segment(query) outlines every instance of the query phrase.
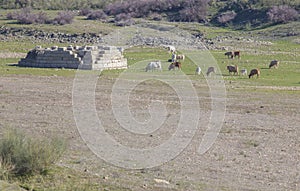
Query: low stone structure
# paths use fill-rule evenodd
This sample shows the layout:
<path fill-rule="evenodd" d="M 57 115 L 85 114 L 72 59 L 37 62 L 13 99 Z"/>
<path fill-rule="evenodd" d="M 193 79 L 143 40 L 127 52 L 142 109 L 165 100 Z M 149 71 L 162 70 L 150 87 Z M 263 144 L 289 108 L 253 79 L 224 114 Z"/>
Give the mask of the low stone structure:
<path fill-rule="evenodd" d="M 123 49 L 111 46 L 74 46 L 76 47 L 71 46 L 65 47 L 60 47 L 54 46 L 50 48 L 43 48 L 40 46 L 38 46 L 34 49 L 28 52 L 27 57 L 21 59 L 18 64 L 19 66 L 28 67 L 53 68 L 58 68 L 83 69 L 92 70 L 115 69 L 123 69 L 127 68 L 127 59 L 123 57 Z"/>

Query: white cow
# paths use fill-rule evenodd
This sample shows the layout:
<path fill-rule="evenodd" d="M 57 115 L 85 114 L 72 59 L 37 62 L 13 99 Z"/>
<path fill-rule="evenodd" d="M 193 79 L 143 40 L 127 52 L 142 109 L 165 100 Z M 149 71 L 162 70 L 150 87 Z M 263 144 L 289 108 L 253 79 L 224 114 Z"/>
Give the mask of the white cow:
<path fill-rule="evenodd" d="M 247 69 L 241 69 L 241 71 L 240 71 L 242 75 L 247 75 Z"/>
<path fill-rule="evenodd" d="M 155 70 L 159 70 L 162 71 L 162 69 L 161 62 L 159 61 L 155 61 L 148 63 L 148 65 L 146 67 L 146 71 L 145 69 L 146 72 Z"/>
<path fill-rule="evenodd" d="M 176 48 L 173 46 L 169 45 L 167 48 L 171 53 L 175 53 L 176 52 Z"/>
<path fill-rule="evenodd" d="M 195 71 L 195 74 L 200 75 L 201 74 L 201 70 L 200 66 L 198 66 Z"/>

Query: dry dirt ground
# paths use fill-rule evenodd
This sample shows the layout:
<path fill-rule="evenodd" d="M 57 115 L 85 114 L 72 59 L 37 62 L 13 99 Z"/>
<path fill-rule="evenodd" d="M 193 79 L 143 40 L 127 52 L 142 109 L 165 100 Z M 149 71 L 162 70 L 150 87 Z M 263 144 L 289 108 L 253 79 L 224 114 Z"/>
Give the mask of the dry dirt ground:
<path fill-rule="evenodd" d="M 61 135 L 69 141 L 69 148 L 58 164 L 84 172 L 97 175 L 102 181 L 131 190 L 248 190 L 300 190 L 300 128 L 300 91 L 274 90 L 266 88 L 258 88 L 252 87 L 238 88 L 238 84 L 226 84 L 227 90 L 227 105 L 224 123 L 218 138 L 209 151 L 201 156 L 197 151 L 210 116 L 210 105 L 211 101 L 208 90 L 204 80 L 194 80 L 193 84 L 198 94 L 201 125 L 187 148 L 176 158 L 160 166 L 148 169 L 132 170 L 117 167 L 104 161 L 91 152 L 80 136 L 75 122 L 72 107 L 72 97 L 73 77 L 17 75 L 0 76 L 0 125 L 20 128 L 38 136 L 44 136 Z M 177 117 L 180 113 L 179 100 L 171 88 L 163 84 L 145 82 L 137 86 L 130 96 L 130 107 L 134 116 L 138 119 L 142 120 L 150 116 L 146 109 L 152 99 L 157 99 L 165 104 L 170 117 L 163 127 L 150 135 L 138 135 L 130 133 L 120 128 L 113 115 L 110 96 L 112 86 L 115 80 L 113 76 L 103 76 L 98 81 L 96 89 L 96 106 L 99 118 L 108 132 L 124 145 L 135 147 L 155 146 L 166 140 L 176 129 Z"/>

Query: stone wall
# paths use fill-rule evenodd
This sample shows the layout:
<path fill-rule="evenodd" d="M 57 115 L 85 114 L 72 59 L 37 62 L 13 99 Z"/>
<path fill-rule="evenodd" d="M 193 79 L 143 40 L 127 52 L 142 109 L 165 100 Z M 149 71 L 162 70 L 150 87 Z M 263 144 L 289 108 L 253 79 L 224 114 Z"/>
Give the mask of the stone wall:
<path fill-rule="evenodd" d="M 122 49 L 116 47 L 110 46 L 77 46 L 59 47 L 55 46 L 50 48 L 44 48 L 37 46 L 36 48 L 28 52 L 26 58 L 22 58 L 19 62 L 19 66 L 28 67 L 53 68 L 87 69 L 90 70 L 116 69 L 123 69 L 127 68 L 127 60 L 123 56 Z"/>

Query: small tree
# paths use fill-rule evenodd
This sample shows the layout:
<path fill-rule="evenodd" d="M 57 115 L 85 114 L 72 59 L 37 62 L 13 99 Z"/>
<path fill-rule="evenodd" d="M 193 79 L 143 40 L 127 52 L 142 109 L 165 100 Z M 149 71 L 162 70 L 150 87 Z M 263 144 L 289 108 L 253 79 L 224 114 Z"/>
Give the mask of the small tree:
<path fill-rule="evenodd" d="M 273 6 L 267 13 L 268 16 L 271 21 L 276 22 L 282 23 L 286 23 L 290 21 L 296 20 L 299 16 L 298 11 L 286 5 L 281 5 L 279 6 Z"/>

